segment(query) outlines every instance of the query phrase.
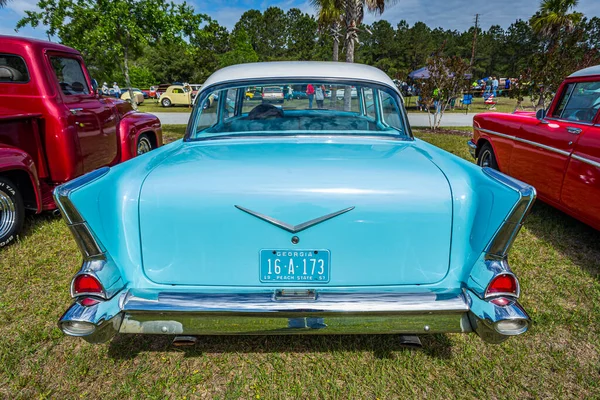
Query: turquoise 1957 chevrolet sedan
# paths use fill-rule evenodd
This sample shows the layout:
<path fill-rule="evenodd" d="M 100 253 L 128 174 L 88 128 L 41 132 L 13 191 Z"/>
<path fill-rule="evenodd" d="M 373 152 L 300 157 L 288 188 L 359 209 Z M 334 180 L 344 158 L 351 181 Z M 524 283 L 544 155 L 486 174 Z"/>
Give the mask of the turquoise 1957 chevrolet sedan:
<path fill-rule="evenodd" d="M 113 168 L 102 168 L 57 188 L 54 197 L 83 254 L 83 264 L 70 285 L 74 302 L 58 322 L 64 333 L 98 344 L 118 333 L 187 335 L 228 334 L 337 334 L 396 333 L 409 335 L 448 332 L 476 332 L 485 342 L 498 343 L 528 330 L 530 319 L 518 302 L 520 286 L 507 261 L 508 252 L 536 195 L 533 188 L 494 170 L 479 167 L 413 137 L 399 91 L 386 74 L 369 66 L 341 63 L 281 62 L 237 65 L 217 71 L 203 84 L 184 138 Z M 311 84 L 315 94 L 276 105 L 248 100 L 244 93 L 254 87 L 306 88 Z"/>

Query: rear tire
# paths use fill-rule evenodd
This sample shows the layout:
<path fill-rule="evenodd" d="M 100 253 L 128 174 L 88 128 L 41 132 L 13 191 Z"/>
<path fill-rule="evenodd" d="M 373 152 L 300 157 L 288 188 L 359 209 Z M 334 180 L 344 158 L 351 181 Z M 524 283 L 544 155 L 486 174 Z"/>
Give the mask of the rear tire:
<path fill-rule="evenodd" d="M 481 167 L 488 167 L 499 171 L 495 154 L 492 147 L 490 143 L 485 143 L 481 148 L 479 152 L 477 160 L 477 164 Z"/>
<path fill-rule="evenodd" d="M 165 98 L 161 100 L 161 103 L 163 107 L 169 107 L 171 106 L 171 102 L 170 99 L 166 98 Z"/>
<path fill-rule="evenodd" d="M 18 233 L 21 231 L 25 217 L 25 213 L 22 196 L 19 190 L 10 180 L 0 177 L 0 249 L 14 241 Z"/>
<path fill-rule="evenodd" d="M 144 154 L 150 151 L 154 148 L 150 139 L 147 134 L 143 134 L 139 136 L 138 141 L 136 148 L 136 152 L 137 156 Z"/>

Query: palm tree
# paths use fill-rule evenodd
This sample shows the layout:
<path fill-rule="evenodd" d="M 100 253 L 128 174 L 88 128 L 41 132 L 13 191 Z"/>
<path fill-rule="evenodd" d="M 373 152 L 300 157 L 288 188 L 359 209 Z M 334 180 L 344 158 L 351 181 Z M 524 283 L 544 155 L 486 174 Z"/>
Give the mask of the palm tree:
<path fill-rule="evenodd" d="M 365 14 L 365 10 L 371 12 L 380 14 L 384 12 L 385 5 L 390 3 L 394 0 L 335 0 L 344 11 L 344 19 L 346 30 L 345 44 L 346 54 L 346 62 L 354 62 L 354 54 L 355 44 L 359 43 L 358 32 L 359 34 L 359 27 L 363 20 Z"/>
<path fill-rule="evenodd" d="M 583 14 L 576 12 L 569 12 L 578 5 L 579 0 L 542 0 L 539 11 L 530 18 L 530 25 L 535 33 L 548 39 L 548 48 L 553 49 L 557 43 L 560 33 L 564 31 L 568 32 L 572 32 L 577 24 L 582 20 Z"/>
<path fill-rule="evenodd" d="M 2 8 L 7 4 L 8 0 L 0 0 L 0 8 Z"/>
<path fill-rule="evenodd" d="M 311 4 L 318 10 L 318 16 L 317 18 L 320 30 L 328 30 L 333 39 L 333 52 L 332 61 L 338 61 L 339 57 L 339 48 L 340 38 L 342 33 L 341 29 L 341 25 L 343 21 L 343 11 L 339 6 L 338 1 L 334 0 L 311 0 Z"/>

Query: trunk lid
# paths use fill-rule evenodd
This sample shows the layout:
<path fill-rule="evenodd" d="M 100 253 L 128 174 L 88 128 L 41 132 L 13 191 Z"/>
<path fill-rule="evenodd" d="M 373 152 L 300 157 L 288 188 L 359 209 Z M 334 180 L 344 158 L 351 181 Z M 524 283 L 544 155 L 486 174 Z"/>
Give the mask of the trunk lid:
<path fill-rule="evenodd" d="M 342 143 L 291 139 L 250 140 L 246 139 L 187 144 L 151 172 L 145 181 L 140 194 L 140 230 L 144 271 L 149 279 L 161 284 L 217 286 L 298 286 L 298 282 L 262 282 L 259 278 L 260 250 L 290 250 L 295 251 L 325 249 L 330 251 L 330 280 L 326 283 L 304 283 L 300 286 L 354 286 L 432 284 L 444 278 L 449 266 L 452 216 L 451 192 L 445 176 L 421 151 L 414 148 L 411 142 L 394 142 L 368 139 Z M 353 209 L 296 233 L 292 233 L 235 207 L 235 205 L 294 226 L 353 206 Z M 296 245 L 291 242 L 294 235 L 300 240 Z"/>

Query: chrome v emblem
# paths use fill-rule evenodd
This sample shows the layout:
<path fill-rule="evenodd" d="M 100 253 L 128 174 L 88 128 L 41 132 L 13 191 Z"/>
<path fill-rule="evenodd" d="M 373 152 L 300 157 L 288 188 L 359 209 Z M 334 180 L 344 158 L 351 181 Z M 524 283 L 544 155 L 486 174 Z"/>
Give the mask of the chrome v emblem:
<path fill-rule="evenodd" d="M 335 217 L 350 211 L 354 209 L 354 206 L 314 219 L 303 223 L 298 225 L 291 225 L 270 217 L 248 209 L 238 205 L 235 205 L 236 208 L 240 210 L 256 217 L 292 233 L 296 233 L 304 230 L 308 228 Z"/>

